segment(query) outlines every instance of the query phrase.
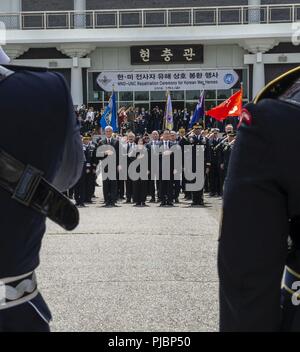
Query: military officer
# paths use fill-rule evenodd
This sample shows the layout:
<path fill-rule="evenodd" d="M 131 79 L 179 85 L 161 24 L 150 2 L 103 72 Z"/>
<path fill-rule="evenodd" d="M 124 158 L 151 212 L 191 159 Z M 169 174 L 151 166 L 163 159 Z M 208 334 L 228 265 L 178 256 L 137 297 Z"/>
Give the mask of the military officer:
<path fill-rule="evenodd" d="M 83 137 L 82 140 L 82 146 L 84 154 L 84 162 L 82 166 L 82 170 L 81 175 L 79 179 L 74 187 L 74 197 L 76 204 L 76 206 L 81 208 L 86 206 L 85 203 L 87 200 L 87 194 L 88 176 L 90 169 L 91 164 L 90 164 L 88 148 L 89 138 L 87 137 Z"/>
<path fill-rule="evenodd" d="M 0 86 L 0 102 L 2 116 L 14 116 L 13 119 L 3 119 L 0 131 L 0 258 L 0 332 L 48 332 L 51 314 L 38 289 L 35 272 L 39 264 L 39 257 L 42 239 L 45 232 L 46 217 L 50 218 L 68 230 L 74 229 L 78 222 L 78 211 L 72 203 L 57 190 L 65 191 L 76 183 L 82 171 L 83 154 L 78 122 L 75 116 L 74 108 L 66 82 L 61 75 L 44 69 L 9 66 L 0 66 L 1 81 Z M 41 119 L 47 123 L 47 129 L 40 128 Z M 27 138 L 32 134 L 36 137 L 33 141 Z M 6 131 L 14 131 L 14 138 Z M 36 149 L 36 140 L 40 142 Z"/>
<path fill-rule="evenodd" d="M 233 149 L 236 135 L 234 132 L 231 132 L 230 134 L 229 132 L 226 141 L 222 144 L 221 153 L 221 162 L 220 167 L 223 172 L 223 176 L 224 180 L 226 179 L 231 153 Z"/>
<path fill-rule="evenodd" d="M 86 167 L 85 190 L 86 188 L 85 198 L 85 202 L 88 204 L 92 203 L 92 199 L 94 195 L 95 191 L 96 181 L 96 171 L 97 167 L 96 150 L 96 146 L 93 142 L 90 134 L 84 139 L 85 146 L 86 166 Z"/>
<path fill-rule="evenodd" d="M 217 129 L 214 129 L 211 137 L 208 141 L 208 157 L 209 173 L 210 195 L 211 196 L 220 196 L 221 194 L 221 187 L 220 180 L 221 182 L 220 176 L 221 178 L 220 171 L 220 150 L 216 147 L 220 144 L 220 140 L 218 136 L 219 133 Z"/>
<path fill-rule="evenodd" d="M 298 141 L 300 126 L 300 66 L 273 80 L 259 93 L 252 103 L 247 104 L 240 118 L 241 123 L 230 161 L 224 191 L 223 214 L 221 222 L 218 258 L 218 263 L 220 282 L 220 331 L 300 331 L 299 308 L 299 284 L 300 270 L 299 262 L 300 202 L 300 158 L 298 148 Z M 291 126 L 289 137 L 282 142 L 278 137 L 282 128 L 282 120 L 286 126 Z M 282 301 L 281 288 L 284 270 L 284 296 Z M 289 255 L 288 239 L 289 235 L 293 250 Z"/>

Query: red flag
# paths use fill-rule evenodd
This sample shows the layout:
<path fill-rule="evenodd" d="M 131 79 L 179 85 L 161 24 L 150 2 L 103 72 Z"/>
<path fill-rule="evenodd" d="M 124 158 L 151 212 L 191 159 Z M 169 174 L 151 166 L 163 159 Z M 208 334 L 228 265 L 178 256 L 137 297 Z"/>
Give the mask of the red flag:
<path fill-rule="evenodd" d="M 212 109 L 206 112 L 206 115 L 210 116 L 216 119 L 217 120 L 221 121 L 225 119 L 230 116 L 234 116 L 236 117 L 240 116 L 240 115 L 242 111 L 242 102 L 243 94 L 242 89 L 241 89 L 225 101 L 219 105 Z"/>

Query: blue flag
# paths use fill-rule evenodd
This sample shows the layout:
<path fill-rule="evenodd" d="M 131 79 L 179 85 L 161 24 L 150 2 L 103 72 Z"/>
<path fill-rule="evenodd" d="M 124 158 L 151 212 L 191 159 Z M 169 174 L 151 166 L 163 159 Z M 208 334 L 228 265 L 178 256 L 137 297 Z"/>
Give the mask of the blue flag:
<path fill-rule="evenodd" d="M 199 101 L 196 107 L 192 118 L 189 125 L 189 128 L 192 128 L 195 124 L 199 122 L 200 118 L 203 118 L 205 113 L 204 107 L 205 103 L 204 95 L 204 91 L 200 94 Z"/>
<path fill-rule="evenodd" d="M 117 113 L 116 98 L 116 94 L 114 91 L 111 96 L 108 104 L 104 112 L 100 121 L 100 126 L 101 124 L 102 129 L 104 129 L 108 126 L 112 127 L 114 132 L 118 132 L 118 120 Z"/>

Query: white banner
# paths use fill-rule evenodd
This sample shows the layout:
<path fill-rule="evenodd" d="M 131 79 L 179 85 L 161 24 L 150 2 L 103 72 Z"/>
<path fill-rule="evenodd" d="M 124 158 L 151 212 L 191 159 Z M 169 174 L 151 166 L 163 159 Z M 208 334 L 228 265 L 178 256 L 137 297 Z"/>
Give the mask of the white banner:
<path fill-rule="evenodd" d="M 120 91 L 160 91 L 193 90 L 211 90 L 230 89 L 238 82 L 239 78 L 238 74 L 233 70 L 222 70 L 204 70 L 160 71 L 136 71 L 114 72 L 102 72 L 97 78 L 97 84 L 104 90 L 109 92 L 113 90 Z"/>

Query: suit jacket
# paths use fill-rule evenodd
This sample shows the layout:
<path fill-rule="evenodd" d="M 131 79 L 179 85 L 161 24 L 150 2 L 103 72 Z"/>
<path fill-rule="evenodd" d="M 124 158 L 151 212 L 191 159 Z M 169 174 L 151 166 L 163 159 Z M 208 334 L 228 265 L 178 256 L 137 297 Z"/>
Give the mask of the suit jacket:
<path fill-rule="evenodd" d="M 111 142 L 110 145 L 113 149 L 114 154 L 115 152 L 116 158 L 116 170 L 119 164 L 119 142 L 117 139 L 113 138 L 111 138 Z M 98 142 L 98 147 L 102 146 L 109 145 L 106 137 Z M 108 156 L 109 155 L 105 155 L 97 158 L 101 161 L 107 158 Z M 108 171 L 108 167 L 106 166 L 104 170 L 104 172 L 106 172 Z"/>

